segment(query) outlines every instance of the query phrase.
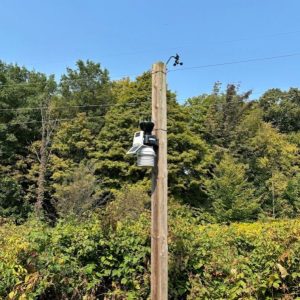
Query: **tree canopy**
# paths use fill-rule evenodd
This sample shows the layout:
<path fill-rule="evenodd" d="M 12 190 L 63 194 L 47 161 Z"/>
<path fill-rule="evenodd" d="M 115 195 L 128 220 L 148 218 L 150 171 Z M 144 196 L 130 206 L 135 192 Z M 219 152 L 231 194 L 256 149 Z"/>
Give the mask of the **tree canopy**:
<path fill-rule="evenodd" d="M 33 210 L 41 210 L 46 217 L 55 220 L 68 214 L 83 215 L 87 212 L 97 210 L 104 211 L 119 194 L 124 186 L 143 187 L 146 194 L 150 191 L 150 171 L 136 166 L 134 157 L 125 154 L 131 145 L 134 132 L 139 131 L 139 121 L 151 118 L 151 75 L 148 71 L 133 80 L 126 78 L 116 81 L 110 79 L 109 72 L 98 63 L 79 60 L 74 69 L 68 68 L 59 81 L 55 81 L 54 77 L 11 64 L 0 62 L 0 217 L 12 217 L 17 222 L 23 222 Z M 192 210 L 207 214 L 220 221 L 251 220 L 263 217 L 295 217 L 299 211 L 299 200 L 300 94 L 298 88 L 290 88 L 287 92 L 275 88 L 267 91 L 258 99 L 250 101 L 251 91 L 240 93 L 237 85 L 229 84 L 225 89 L 217 82 L 210 94 L 197 95 L 180 104 L 176 100 L 176 93 L 167 90 L 168 114 L 168 163 L 170 199 L 190 206 Z"/>

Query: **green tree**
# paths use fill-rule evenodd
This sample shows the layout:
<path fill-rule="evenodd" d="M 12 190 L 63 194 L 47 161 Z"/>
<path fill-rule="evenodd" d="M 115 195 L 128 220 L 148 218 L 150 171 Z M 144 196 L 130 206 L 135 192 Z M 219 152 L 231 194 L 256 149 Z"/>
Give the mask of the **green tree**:
<path fill-rule="evenodd" d="M 294 217 L 299 216 L 300 210 L 300 174 L 298 173 L 287 182 L 287 184 L 286 188 L 284 192 L 284 198 L 287 202 L 290 205 L 287 207 L 291 208 L 288 215 L 290 217 Z"/>
<path fill-rule="evenodd" d="M 113 99 L 111 91 L 111 83 L 107 69 L 102 69 L 99 63 L 95 63 L 89 60 L 86 61 L 78 60 L 76 64 L 77 69 L 67 68 L 67 74 L 63 75 L 60 82 L 61 100 L 61 105 L 71 106 L 65 114 L 68 117 L 75 115 L 79 112 L 85 112 L 89 116 L 94 116 L 105 115 L 110 106 L 113 102 Z M 100 121 L 98 125 L 102 123 Z"/>
<path fill-rule="evenodd" d="M 205 189 L 204 179 L 208 174 L 213 162 L 214 157 L 211 149 L 204 140 L 191 130 L 189 124 L 189 115 L 182 106 L 170 100 L 168 104 L 168 167 L 169 187 L 171 194 L 179 200 L 197 207 L 204 206 L 206 205 L 207 196 Z"/>
<path fill-rule="evenodd" d="M 256 135 L 248 140 L 248 146 L 252 153 L 247 157 L 250 165 L 254 182 L 263 198 L 265 212 L 274 217 L 278 214 L 280 215 L 282 210 L 286 210 L 286 204 L 282 197 L 288 181 L 291 178 L 299 171 L 299 160 L 298 149 L 296 145 L 289 142 L 287 137 L 283 134 L 280 133 L 268 123 L 262 123 L 257 132 Z"/>
<path fill-rule="evenodd" d="M 53 186 L 55 190 L 54 194 L 56 211 L 60 217 L 64 218 L 73 217 L 80 218 L 87 214 L 92 212 L 95 207 L 97 199 L 95 195 L 96 187 L 96 179 L 93 173 L 93 169 L 91 166 L 85 165 L 82 163 L 76 168 L 72 170 L 72 172 L 69 176 L 65 176 L 63 184 L 54 184 Z"/>
<path fill-rule="evenodd" d="M 264 124 L 263 119 L 263 113 L 261 109 L 256 105 L 258 104 L 253 104 L 251 108 L 246 112 L 238 125 L 235 130 L 235 135 L 233 140 L 231 141 L 229 150 L 234 156 L 239 158 L 241 162 L 248 163 L 251 158 L 253 154 L 253 148 L 250 144 L 249 141 L 255 137 L 263 125 Z M 249 170 L 251 173 L 251 168 Z"/>
<path fill-rule="evenodd" d="M 89 156 L 91 152 L 95 150 L 94 140 L 96 135 L 93 124 L 87 117 L 85 113 L 80 113 L 73 119 L 68 121 L 62 122 L 56 132 L 52 142 L 50 150 L 51 152 L 49 169 L 51 176 L 49 180 L 51 183 L 55 206 L 58 208 L 58 212 L 61 213 L 64 201 L 62 199 L 68 198 L 70 203 L 72 197 L 76 194 L 75 190 L 76 186 L 80 190 L 78 182 L 82 181 L 89 180 L 93 173 L 86 172 L 83 166 L 91 166 Z M 80 169 L 83 172 L 82 177 L 79 178 Z M 68 197 L 67 191 L 71 189 L 70 194 Z M 85 180 L 83 175 L 87 175 Z M 95 181 L 92 186 L 96 186 Z M 66 207 L 71 204 L 66 203 Z"/>
<path fill-rule="evenodd" d="M 13 216 L 16 222 L 20 222 L 25 218 L 28 211 L 29 207 L 28 203 L 23 203 L 21 194 L 22 188 L 15 178 L 7 176 L 1 174 L 0 179 L 0 217 L 4 218 Z"/>
<path fill-rule="evenodd" d="M 250 108 L 252 103 L 248 101 L 251 91 L 241 94 L 238 93 L 238 87 L 232 84 L 229 84 L 225 92 L 220 92 L 220 83 L 216 83 L 212 94 L 192 98 L 187 101 L 186 106 L 190 115 L 191 129 L 201 136 L 212 145 L 222 147 L 227 149 L 235 136 L 235 129 L 243 117 L 245 113 Z"/>
<path fill-rule="evenodd" d="M 67 74 L 62 76 L 60 84 L 60 94 L 57 99 L 55 109 L 60 112 L 60 117 L 67 120 L 61 122 L 56 131 L 51 147 L 51 153 L 50 157 L 51 167 L 51 176 L 53 191 L 57 201 L 58 191 L 64 189 L 66 182 L 70 181 L 70 177 L 79 168 L 81 164 L 90 165 L 91 155 L 96 149 L 95 138 L 99 133 L 104 123 L 105 115 L 114 102 L 114 98 L 112 94 L 112 84 L 109 78 L 108 71 L 101 68 L 100 64 L 89 61 L 84 62 L 80 60 L 76 63 L 77 69 L 67 68 Z"/>
<path fill-rule="evenodd" d="M 36 197 L 36 192 L 30 188 L 35 184 L 35 179 L 30 176 L 30 171 L 35 160 L 28 157 L 30 152 L 29 149 L 34 142 L 40 139 L 41 133 L 41 115 L 37 114 L 37 110 L 42 104 L 42 97 L 49 83 L 55 93 L 56 86 L 53 77 L 48 77 L 44 74 L 33 71 L 29 71 L 16 65 L 10 65 L 0 62 L 0 106 L 1 110 L 0 115 L 0 150 L 1 168 L 5 169 L 5 175 L 13 178 L 20 188 L 20 197 L 19 202 L 21 207 L 23 204 L 26 211 L 28 202 L 34 202 Z M 9 194 L 9 191 L 3 190 L 3 194 Z M 24 211 L 20 206 L 19 210 Z"/>
<path fill-rule="evenodd" d="M 127 220 L 134 221 L 138 220 L 143 212 L 147 211 L 147 207 L 149 209 L 151 205 L 150 200 L 150 196 L 147 192 L 147 189 L 149 189 L 149 184 L 145 181 L 141 181 L 140 183 L 132 185 L 126 185 L 121 189 L 115 192 L 115 199 L 109 203 L 106 207 L 105 214 L 104 226 L 108 225 L 113 228 L 117 228 L 118 222 L 123 222 Z"/>
<path fill-rule="evenodd" d="M 264 120 L 271 123 L 275 126 L 282 132 L 286 133 L 300 130 L 300 90 L 296 88 L 291 88 L 287 91 L 282 91 L 279 89 L 271 89 L 264 93 L 259 102 L 264 112 Z"/>
<path fill-rule="evenodd" d="M 140 119 L 146 118 L 150 119 L 150 113 L 151 77 L 150 73 L 145 73 L 134 81 L 125 80 L 115 83 L 114 91 L 117 101 L 115 106 L 106 114 L 104 126 L 96 139 L 96 150 L 92 155 L 95 162 L 96 174 L 103 190 L 119 189 L 123 185 L 136 183 L 146 177 L 150 179 L 151 176 L 149 170 L 143 169 L 136 166 L 135 158 L 125 154 L 131 146 L 134 132 L 139 131 L 138 124 Z M 167 98 L 168 106 L 168 158 L 169 182 L 170 192 L 182 200 L 197 205 L 201 205 L 205 200 L 205 195 L 203 188 L 202 176 L 206 171 L 206 154 L 209 162 L 208 148 L 204 141 L 197 136 L 195 136 L 189 128 L 189 117 L 186 113 L 185 109 L 176 102 L 174 94 L 168 92 Z"/>
<path fill-rule="evenodd" d="M 151 93 L 150 74 L 145 73 L 134 81 L 130 81 L 126 79 L 114 83 L 113 94 L 116 100 L 116 105 L 112 106 L 105 117 L 103 127 L 95 139 L 95 150 L 90 153 L 95 165 L 95 173 L 98 179 L 100 188 L 105 196 L 113 189 L 120 189 L 126 183 L 131 184 L 143 179 L 146 173 L 150 179 L 150 174 L 149 170 L 138 168 L 136 165 L 135 158 L 125 154 L 131 146 L 134 132 L 139 131 L 139 120 L 144 117 L 149 117 L 151 104 L 149 97 Z"/>
<path fill-rule="evenodd" d="M 216 217 L 220 221 L 243 221 L 257 218 L 259 210 L 259 199 L 255 194 L 255 190 L 252 184 L 247 181 L 246 172 L 246 165 L 235 162 L 231 155 L 226 154 L 219 164 L 217 165 L 212 179 L 207 180 L 207 188 L 210 199 L 211 199 L 213 211 Z"/>
<path fill-rule="evenodd" d="M 283 197 L 288 184 L 299 170 L 299 161 L 297 141 L 297 133 L 290 133 L 288 136 L 280 132 L 269 123 L 263 122 L 264 113 L 259 105 L 253 105 L 251 110 L 249 110 L 239 125 L 236 130 L 236 137 L 230 148 L 231 152 L 236 157 L 242 162 L 249 165 L 247 172 L 248 179 L 253 182 L 258 194 L 262 196 L 262 207 L 267 215 L 280 216 L 290 216 L 293 209 L 293 205 Z"/>

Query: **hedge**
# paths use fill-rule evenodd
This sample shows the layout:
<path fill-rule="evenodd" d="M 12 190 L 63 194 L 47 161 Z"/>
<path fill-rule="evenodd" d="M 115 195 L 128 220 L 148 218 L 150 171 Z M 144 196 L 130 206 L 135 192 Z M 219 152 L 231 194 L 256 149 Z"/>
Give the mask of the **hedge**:
<path fill-rule="evenodd" d="M 137 221 L 120 221 L 114 229 L 107 228 L 96 216 L 85 221 L 63 221 L 52 227 L 32 220 L 20 226 L 9 223 L 0 225 L 0 299 L 149 299 L 150 289 L 150 213 L 143 213 Z M 300 220 L 289 220 L 223 225 L 199 225 L 194 218 L 171 213 L 169 220 L 169 299 L 300 299 Z"/>

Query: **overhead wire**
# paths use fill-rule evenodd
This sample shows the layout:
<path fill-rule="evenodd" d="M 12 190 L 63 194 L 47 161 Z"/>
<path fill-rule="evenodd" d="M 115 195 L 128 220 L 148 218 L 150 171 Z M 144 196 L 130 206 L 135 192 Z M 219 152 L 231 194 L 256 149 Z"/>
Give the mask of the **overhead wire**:
<path fill-rule="evenodd" d="M 257 58 L 251 58 L 243 60 L 232 61 L 228 62 L 224 62 L 220 63 L 210 64 L 195 66 L 180 68 L 168 70 L 168 72 L 174 72 L 191 70 L 196 69 L 200 69 L 214 67 L 229 65 L 239 64 L 246 63 L 264 61 L 278 59 L 282 58 L 286 58 L 291 57 L 300 56 L 300 52 L 295 52 L 297 53 L 286 54 L 282 55 L 265 57 Z"/>
<path fill-rule="evenodd" d="M 146 100 L 148 101 L 142 101 L 138 103 L 136 102 L 125 103 L 119 104 L 87 104 L 83 105 L 57 106 L 52 108 L 52 110 L 59 110 L 77 108 L 88 108 L 109 107 L 118 107 L 135 106 L 141 104 L 145 104 L 150 103 L 150 99 Z M 0 112 L 19 111 L 24 111 L 37 110 L 37 111 L 45 109 L 49 109 L 49 107 L 20 107 L 16 108 L 0 108 Z M 193 98 L 197 98 L 199 96 L 193 96 L 195 97 L 191 97 L 176 99 L 177 102 L 183 102 L 189 99 Z M 261 95 L 266 91 L 263 91 L 259 92 L 252 93 L 248 96 L 250 97 L 254 95 Z M 248 92 L 249 91 L 244 91 L 240 94 L 244 94 Z M 210 94 L 208 93 L 202 93 L 205 94 Z"/>
<path fill-rule="evenodd" d="M 55 119 L 50 119 L 45 121 L 41 120 L 37 120 L 21 122 L 15 121 L 15 120 L 11 122 L 7 123 L 0 123 L 0 125 L 23 125 L 27 124 L 44 123 L 49 123 L 54 122 L 69 121 L 74 120 L 77 118 L 75 117 L 71 118 L 67 118 Z M 103 118 L 106 116 L 86 116 L 84 117 L 89 119 L 93 118 Z"/>
<path fill-rule="evenodd" d="M 274 38 L 275 37 L 300 33 L 300 30 L 294 30 L 296 31 L 280 32 L 274 33 L 272 34 L 258 35 L 250 37 L 240 37 L 235 39 L 229 40 L 206 41 L 202 44 L 222 44 L 239 42 L 244 41 L 248 41 L 260 39 Z M 193 49 L 195 44 L 192 42 L 188 42 L 183 44 L 174 46 L 175 47 L 161 48 L 157 47 L 150 49 L 142 49 L 130 52 L 117 53 L 113 54 L 105 55 L 101 56 L 104 57 L 114 56 L 112 57 L 119 56 L 134 55 L 142 53 L 142 54 L 151 52 L 154 50 L 158 50 L 162 51 L 167 50 L 177 50 L 186 46 L 188 46 L 192 44 L 193 43 Z M 132 75 L 126 75 L 129 76 L 134 76 L 134 74 L 130 74 Z M 123 77 L 121 76 L 115 76 L 118 77 Z M 126 76 L 125 74 L 124 77 Z"/>
<path fill-rule="evenodd" d="M 11 87 L 19 86 L 34 87 L 38 87 L 45 88 L 47 84 L 47 82 L 42 82 L 44 83 L 38 82 L 34 82 L 26 81 L 28 82 L 10 83 L 0 83 L 0 88 L 3 87 L 8 87 L 13 86 Z M 71 80 L 73 79 L 64 80 L 64 79 L 59 83 L 55 82 L 58 86 L 65 82 L 75 83 L 79 83 L 83 82 L 87 83 L 91 83 L 91 79 L 84 78 L 80 78 Z M 137 76 L 141 74 L 129 74 L 127 75 L 121 76 L 117 78 L 110 78 L 110 80 L 115 81 L 120 80 L 123 78 L 129 77 L 132 76 Z M 100 84 L 102 83 L 99 81 L 94 81 L 93 84 L 97 83 Z"/>
<path fill-rule="evenodd" d="M 275 56 L 257 58 L 250 58 L 248 59 L 235 61 L 204 65 L 187 67 L 185 68 L 181 68 L 168 70 L 168 72 L 174 72 L 191 70 L 207 68 L 221 66 L 238 64 L 263 61 L 285 58 L 299 56 L 300 52 Z M 79 108 L 102 107 L 109 107 L 114 105 L 108 105 L 103 104 L 101 105 L 86 105 L 64 106 L 56 107 L 53 109 L 61 109 Z M 47 109 L 47 107 L 23 107 L 19 108 L 0 108 L 0 111 L 13 111 L 32 110 L 36 110 Z M 21 83 L 0 84 L 0 88 L 10 86 L 22 86 L 22 85 L 31 87 L 32 86 L 43 86 L 43 83 L 36 83 L 24 82 Z M 82 78 L 83 79 L 70 80 L 72 79 L 66 80 L 73 83 L 82 82 L 90 82 L 90 80 Z M 136 105 L 133 103 L 127 103 L 126 105 L 130 106 L 131 105 Z M 177 100 L 177 101 L 186 100 L 186 99 Z M 115 106 L 119 106 L 116 103 Z M 121 104 L 124 105 L 126 104 Z"/>
<path fill-rule="evenodd" d="M 27 82 L 23 82 L 15 83 L 17 82 L 11 83 L 1 83 L 0 81 L 0 88 L 3 87 L 8 87 L 13 86 L 11 87 L 19 86 L 38 87 L 45 88 L 47 84 L 47 82 L 35 82 L 25 81 Z M 61 79 L 61 83 L 54 82 L 59 86 L 60 86 L 64 83 L 86 83 L 101 84 L 101 82 L 99 81 L 95 81 L 91 82 L 91 80 L 95 80 L 95 78 L 89 78 L 91 79 L 83 78 L 79 78 L 77 79 Z M 116 81 L 120 80 L 125 79 L 132 76 L 140 76 L 141 74 L 142 73 L 136 74 L 126 74 L 109 78 L 112 81 Z"/>
<path fill-rule="evenodd" d="M 149 47 L 142 49 L 137 49 L 133 51 L 115 53 L 105 54 L 101 55 L 102 58 L 107 57 L 114 57 L 127 56 L 141 54 L 151 53 L 151 52 L 159 50 L 159 51 L 174 50 L 178 49 L 183 48 L 192 44 L 194 47 L 194 41 L 187 41 L 184 43 L 175 45 L 171 47 L 161 47 L 157 46 Z M 225 40 L 216 40 L 208 41 L 210 40 L 203 41 L 202 46 L 203 48 L 203 44 L 219 44 L 234 43 L 244 41 L 248 41 L 260 39 L 264 39 L 273 38 L 278 36 L 282 36 L 296 34 L 300 33 L 300 30 L 295 30 L 293 31 L 281 32 L 277 32 L 268 34 L 251 36 L 241 37 L 242 36 L 235 38 L 237 39 Z M 54 62 L 56 61 L 52 61 L 50 62 Z"/>
<path fill-rule="evenodd" d="M 256 62 L 265 61 L 278 59 L 291 57 L 300 56 L 300 52 L 294 52 L 296 53 L 292 53 L 274 56 L 270 56 L 258 58 L 250 58 L 242 60 L 231 61 L 227 62 L 215 63 L 203 65 L 187 67 L 173 69 L 169 69 L 167 73 L 173 72 L 184 71 L 196 69 L 201 69 L 222 66 L 231 65 Z M 30 87 L 39 86 L 39 87 L 43 87 L 43 83 L 26 82 L 22 82 L 20 83 L 7 83 L 1 84 L 0 82 L 0 88 L 5 87 L 14 86 L 12 87 L 18 86 L 22 86 L 22 85 Z M 81 78 L 79 79 L 74 79 L 76 80 L 68 79 L 66 80 L 67 82 L 74 83 L 86 82 L 89 83 L 91 79 Z M 118 78 L 111 78 L 112 81 L 132 76 L 138 76 L 142 74 L 128 74 L 126 75 L 122 75 Z M 93 83 L 97 83 L 99 82 L 95 82 Z"/>
<path fill-rule="evenodd" d="M 24 121 L 13 120 L 9 122 L 4 123 L 0 123 L 0 125 L 23 125 L 27 124 L 44 123 L 58 122 L 71 121 L 75 120 L 79 117 L 76 116 L 75 117 L 69 118 L 61 118 L 44 120 L 40 120 Z M 84 116 L 85 119 L 104 119 L 105 117 L 105 115 L 101 115 L 97 116 Z M 121 114 L 117 114 L 117 116 L 121 116 Z M 144 115 L 146 115 L 145 113 Z M 139 115 L 140 117 L 140 114 Z"/>
<path fill-rule="evenodd" d="M 145 103 L 148 103 L 145 101 L 143 101 L 138 103 L 136 102 L 125 103 L 119 104 L 93 104 L 79 105 L 61 106 L 53 107 L 53 110 L 67 109 L 74 108 L 86 108 L 105 107 L 116 107 L 129 106 L 133 106 Z M 49 109 L 49 107 L 21 107 L 17 108 L 0 108 L 0 111 L 11 111 L 34 110 L 38 110 Z"/>
<path fill-rule="evenodd" d="M 138 103 L 137 102 L 125 103 L 114 104 L 100 105 L 84 105 L 64 106 L 56 107 L 52 110 L 59 108 L 61 109 L 64 108 L 68 109 L 73 108 L 85 108 L 106 107 L 133 107 L 139 105 L 146 104 L 150 104 L 150 102 L 148 101 L 142 101 Z M 73 120 L 77 118 L 78 117 L 74 117 L 72 118 L 54 119 L 45 121 L 39 120 L 25 121 L 20 121 L 12 120 L 6 123 L 0 123 L 0 125 L 21 125 L 26 124 L 41 123 L 46 122 L 46 123 L 58 121 L 64 121 Z M 21 111 L 25 109 L 26 110 L 33 110 L 50 109 L 46 107 L 24 107 L 22 108 L 14 109 L 8 108 L 10 109 L 0 109 L 0 113 L 2 111 L 14 111 L 18 110 Z M 101 116 L 85 116 L 85 118 L 104 118 L 105 116 L 103 115 Z M 144 115 L 146 114 L 144 113 L 139 113 L 139 116 Z"/>

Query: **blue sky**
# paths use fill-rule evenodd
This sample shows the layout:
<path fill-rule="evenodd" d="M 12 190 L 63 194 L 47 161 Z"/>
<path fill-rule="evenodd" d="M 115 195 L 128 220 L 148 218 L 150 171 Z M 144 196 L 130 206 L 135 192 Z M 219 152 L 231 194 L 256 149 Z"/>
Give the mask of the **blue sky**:
<path fill-rule="evenodd" d="M 89 59 L 99 63 L 110 71 L 111 78 L 116 79 L 126 75 L 135 76 L 150 68 L 153 63 L 160 60 L 165 61 L 172 55 L 178 52 L 184 64 L 181 71 L 168 73 L 168 87 L 177 92 L 180 101 L 192 96 L 211 91 L 214 82 L 221 81 L 225 86 L 229 83 L 240 84 L 241 92 L 253 88 L 253 98 L 257 97 L 268 88 L 277 87 L 284 89 L 300 86 L 300 0 L 294 0 L 172 0 L 84 0 L 26 0 L 0 0 L 0 59 L 8 63 L 16 63 L 49 74 L 55 74 L 58 80 L 67 67 L 75 68 L 75 62 L 79 59 Z M 188 69 L 193 67 L 267 57 L 281 56 L 287 54 L 297 54 L 289 57 L 244 63 Z"/>

